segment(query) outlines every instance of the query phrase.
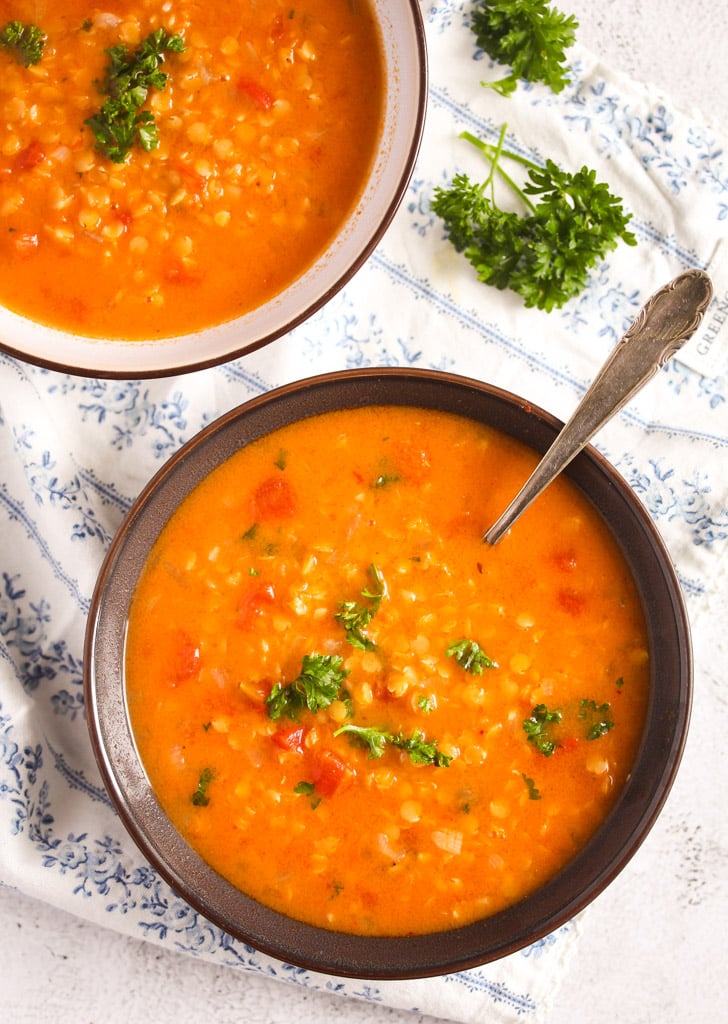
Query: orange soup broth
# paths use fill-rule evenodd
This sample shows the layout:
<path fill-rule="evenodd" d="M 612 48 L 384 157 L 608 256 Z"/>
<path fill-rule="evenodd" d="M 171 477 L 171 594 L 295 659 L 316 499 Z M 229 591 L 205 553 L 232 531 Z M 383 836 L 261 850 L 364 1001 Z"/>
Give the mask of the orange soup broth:
<path fill-rule="evenodd" d="M 425 933 L 468 923 L 509 906 L 549 880 L 580 850 L 613 806 L 637 753 L 649 690 L 649 662 L 643 614 L 630 573 L 601 519 L 569 480 L 560 479 L 526 512 L 510 536 L 490 548 L 481 536 L 535 464 L 534 453 L 490 428 L 450 414 L 390 407 L 323 414 L 274 433 L 241 450 L 197 487 L 165 527 L 146 565 L 130 611 L 125 683 L 134 735 L 153 788 L 174 824 L 206 861 L 238 888 L 283 913 L 323 927 L 361 934 Z M 271 720 L 267 698 L 275 684 L 290 685 L 311 653 L 340 657 L 348 673 L 340 697 L 323 710 Z M 346 723 L 435 740 L 450 765 L 415 764 L 405 750 L 388 744 L 378 759 L 347 733 L 334 735 Z M 384 595 L 364 632 L 375 647 L 356 649 L 335 617 L 344 601 L 372 608 L 373 564 L 384 581 Z M 529 741 L 523 724 L 540 704 L 561 712 L 550 757 Z M 464 638 L 474 639 L 495 664 L 476 675 L 462 667 L 447 648 Z M 614 725 L 596 739 L 585 738 L 595 719 L 581 702 L 592 701 Z"/>
<path fill-rule="evenodd" d="M 37 24 L 47 36 L 41 63 L 28 67 L 0 48 L 0 303 L 30 318 L 84 335 L 124 339 L 168 337 L 227 321 L 261 305 L 301 275 L 327 247 L 359 197 L 380 136 L 384 72 L 378 26 L 366 0 L 353 5 L 327 0 L 207 3 L 196 0 L 111 0 L 100 8 L 86 0 L 39 4 L 33 0 L 10 0 L 2 5 L 3 19 Z M 166 88 L 150 91 L 143 109 L 153 112 L 160 146 L 147 153 L 136 144 L 122 164 L 101 155 L 86 119 L 97 114 L 106 96 L 100 90 L 108 65 L 107 49 L 121 45 L 130 53 L 159 27 L 184 38 L 185 52 L 165 54 Z"/>

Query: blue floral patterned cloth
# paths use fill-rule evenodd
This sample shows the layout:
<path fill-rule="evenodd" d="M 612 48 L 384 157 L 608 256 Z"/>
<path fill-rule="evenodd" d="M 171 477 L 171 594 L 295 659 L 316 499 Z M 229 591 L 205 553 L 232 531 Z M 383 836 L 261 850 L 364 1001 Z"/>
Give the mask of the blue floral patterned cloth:
<path fill-rule="evenodd" d="M 522 84 L 509 100 L 480 87 L 480 79 L 495 76 L 468 29 L 469 2 L 423 3 L 430 57 L 429 107 L 423 146 L 407 196 L 384 240 L 360 272 L 324 309 L 283 339 L 239 361 L 173 379 L 113 382 L 51 373 L 0 354 L 0 882 L 95 922 L 236 969 L 457 1021 L 500 1022 L 538 1020 L 546 1013 L 581 931 L 576 921 L 531 948 L 481 969 L 424 981 L 376 984 L 328 978 L 272 961 L 214 928 L 178 898 L 143 859 L 113 811 L 95 766 L 85 723 L 82 688 L 82 652 L 85 622 L 95 578 L 112 536 L 144 483 L 179 446 L 219 414 L 275 386 L 319 372 L 366 365 L 418 366 L 458 372 L 516 391 L 565 419 L 637 309 L 655 289 L 686 268 L 718 266 L 728 227 L 728 176 L 725 141 L 698 117 L 681 114 L 646 88 L 618 76 L 576 46 L 570 85 L 559 95 Z M 597 438 L 597 445 L 629 483 L 656 521 L 676 565 L 693 623 L 698 701 L 682 771 L 688 783 L 713 770 L 726 722 L 725 638 L 728 549 L 728 359 L 723 348 L 706 374 L 675 360 Z M 525 309 L 517 296 L 478 284 L 469 265 L 452 250 L 429 206 L 434 187 L 449 182 L 458 169 L 483 177 L 481 157 L 457 136 L 464 128 L 494 142 L 505 120 L 511 149 L 575 170 L 587 163 L 625 200 L 639 245 L 620 248 L 596 268 L 583 295 L 551 314 Z M 698 819 L 717 844 L 726 788 L 717 785 L 696 803 L 688 784 L 669 805 L 675 826 Z M 719 291 L 712 317 L 726 317 L 726 294 Z"/>

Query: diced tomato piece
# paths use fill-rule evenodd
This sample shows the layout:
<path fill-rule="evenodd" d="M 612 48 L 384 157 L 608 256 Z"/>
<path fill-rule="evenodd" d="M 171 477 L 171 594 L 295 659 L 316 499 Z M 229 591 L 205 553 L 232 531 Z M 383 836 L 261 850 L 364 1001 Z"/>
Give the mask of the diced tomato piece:
<path fill-rule="evenodd" d="M 563 588 L 557 592 L 557 600 L 559 605 L 564 611 L 573 616 L 580 615 L 584 610 L 586 606 L 586 598 L 582 595 L 571 589 Z"/>
<path fill-rule="evenodd" d="M 269 110 L 273 104 L 274 99 L 271 93 L 257 81 L 243 77 L 237 83 L 237 89 L 251 99 L 255 105 L 264 110 Z"/>
<path fill-rule="evenodd" d="M 265 479 L 255 490 L 253 500 L 255 518 L 268 519 L 288 518 L 293 514 L 295 505 L 293 491 L 289 482 L 282 474 Z"/>
<path fill-rule="evenodd" d="M 317 753 L 312 766 L 311 776 L 316 792 L 323 797 L 330 797 L 335 793 L 348 774 L 347 764 L 336 754 L 328 749 Z"/>
<path fill-rule="evenodd" d="M 272 736 L 273 742 L 282 749 L 299 753 L 303 752 L 303 745 L 307 729 L 302 726 L 293 726 L 289 728 L 279 728 Z"/>
<path fill-rule="evenodd" d="M 576 569 L 577 565 L 575 553 L 572 549 L 558 551 L 552 556 L 552 560 L 558 569 L 563 572 L 570 572 Z"/>
<path fill-rule="evenodd" d="M 25 172 L 33 169 L 43 162 L 46 158 L 45 152 L 39 141 L 33 141 L 24 149 L 19 152 L 15 159 L 15 169 L 20 172 Z"/>
<path fill-rule="evenodd" d="M 193 677 L 198 673 L 200 665 L 200 653 L 199 646 L 189 635 L 180 631 L 177 637 L 172 663 L 170 667 L 170 678 L 172 686 L 177 686 Z"/>
<path fill-rule="evenodd" d="M 276 595 L 273 585 L 268 584 L 259 586 L 245 594 L 238 604 L 236 621 L 236 625 L 242 629 L 249 629 L 259 617 L 263 615 L 266 608 L 270 608 L 274 604 Z"/>
<path fill-rule="evenodd" d="M 426 450 L 413 444 L 403 442 L 395 445 L 395 453 L 392 461 L 404 479 L 416 483 L 422 483 L 429 474 L 431 466 L 430 455 Z"/>

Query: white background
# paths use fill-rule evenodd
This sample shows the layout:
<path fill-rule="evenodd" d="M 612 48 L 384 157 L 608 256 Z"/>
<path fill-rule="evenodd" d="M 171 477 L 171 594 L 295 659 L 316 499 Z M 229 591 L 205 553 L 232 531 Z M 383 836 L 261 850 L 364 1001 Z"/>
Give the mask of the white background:
<path fill-rule="evenodd" d="M 432 1024 L 433 1019 L 291 988 L 284 984 L 212 966 L 97 928 L 18 894 L 0 888 L 0 1018 L 7 1024 L 125 1024 L 142 1021 L 158 1024 L 213 1022 L 220 1024 L 312 1024 L 323 1020 L 350 1024 Z M 687 943 L 679 921 L 694 910 L 664 883 L 649 837 L 637 856 L 587 914 L 579 948 L 547 1024 L 686 1024 L 718 1021 L 724 1012 L 725 936 L 703 933 L 697 943 L 693 926 Z M 579 40 L 612 67 L 653 86 L 679 108 L 697 109 L 728 138 L 728 9 L 725 0 L 557 0 L 557 6 L 580 20 Z M 639 885 L 642 905 L 654 906 L 654 920 L 629 914 L 631 895 Z"/>

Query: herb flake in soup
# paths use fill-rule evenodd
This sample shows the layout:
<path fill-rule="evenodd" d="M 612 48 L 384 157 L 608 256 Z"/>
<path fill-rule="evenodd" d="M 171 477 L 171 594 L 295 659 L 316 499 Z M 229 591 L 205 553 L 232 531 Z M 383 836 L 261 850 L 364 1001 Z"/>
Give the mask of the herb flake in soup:
<path fill-rule="evenodd" d="M 7 43 L 0 48 L 0 303 L 36 321 L 92 337 L 151 339 L 183 334 L 232 319 L 260 306 L 304 273 L 327 246 L 354 207 L 374 157 L 382 121 L 384 67 L 379 29 L 368 1 L 309 0 L 293 5 L 277 0 L 216 4 L 190 0 L 116 0 L 101 8 L 82 0 L 40 5 L 30 0 L 3 3 Z"/>
<path fill-rule="evenodd" d="M 155 793 L 176 827 L 207 862 L 242 891 L 287 915 L 330 929 L 366 935 L 425 933 L 469 923 L 515 903 L 552 877 L 582 848 L 612 807 L 631 769 L 641 735 L 649 688 L 649 655 L 642 609 L 629 569 L 600 516 L 566 477 L 559 478 L 522 517 L 512 535 L 493 548 L 482 543 L 483 532 L 534 466 L 535 453 L 491 428 L 448 413 L 398 406 L 327 412 L 281 429 L 244 447 L 200 483 L 173 514 L 149 555 L 132 602 L 125 655 L 126 693 L 135 740 Z"/>

